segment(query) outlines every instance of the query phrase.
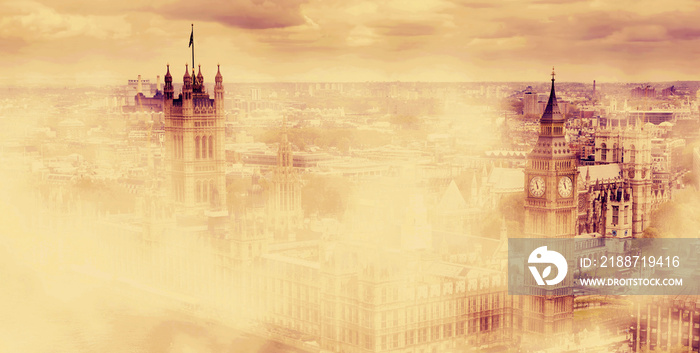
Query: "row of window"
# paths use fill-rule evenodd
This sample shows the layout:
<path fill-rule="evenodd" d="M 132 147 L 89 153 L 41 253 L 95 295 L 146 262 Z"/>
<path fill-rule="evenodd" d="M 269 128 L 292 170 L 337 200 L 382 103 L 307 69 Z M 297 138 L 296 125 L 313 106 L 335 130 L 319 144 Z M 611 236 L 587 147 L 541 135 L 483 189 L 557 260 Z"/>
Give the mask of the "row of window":
<path fill-rule="evenodd" d="M 366 334 L 360 336 L 356 330 L 341 328 L 336 339 L 332 325 L 326 325 L 325 333 L 328 338 L 333 339 L 352 344 L 360 344 L 366 349 L 371 350 L 375 350 L 377 342 L 381 350 L 400 348 L 417 344 L 422 344 L 450 338 L 462 336 L 468 333 L 474 334 L 478 332 L 486 332 L 504 327 L 510 324 L 504 325 L 499 314 L 495 316 L 463 321 L 441 325 L 436 325 L 413 330 L 407 330 L 404 334 L 397 333 L 380 336 L 376 343 L 373 336 Z M 359 342 L 359 337 L 363 337 L 363 342 Z"/>
<path fill-rule="evenodd" d="M 208 180 L 199 180 L 195 182 L 195 196 L 196 202 L 207 202 L 212 201 L 214 197 L 214 193 L 216 189 L 215 183 L 213 179 Z"/>
<path fill-rule="evenodd" d="M 557 212 L 556 217 L 557 221 L 556 228 L 556 235 L 566 235 L 573 231 L 573 226 L 571 214 L 570 212 Z"/>
<path fill-rule="evenodd" d="M 545 135 L 559 135 L 563 134 L 563 128 L 561 127 L 541 126 L 541 133 Z"/>
<path fill-rule="evenodd" d="M 290 304 L 286 302 L 282 303 L 278 300 L 271 304 L 271 308 L 273 313 L 277 315 L 285 315 L 291 318 L 298 320 L 315 322 L 319 322 L 319 314 L 318 310 L 313 309 L 306 306 Z"/>
<path fill-rule="evenodd" d="M 173 138 L 173 148 L 174 158 L 177 159 L 182 159 L 184 155 L 184 143 L 183 136 L 181 135 L 174 135 Z"/>
<path fill-rule="evenodd" d="M 612 220 L 612 224 L 615 225 L 619 224 L 619 218 L 620 210 L 619 206 L 612 206 L 612 213 L 613 211 Z M 625 225 L 629 224 L 629 206 L 624 206 L 623 215 L 624 223 Z"/>
<path fill-rule="evenodd" d="M 208 126 L 211 127 L 215 126 L 215 122 L 212 120 L 208 120 L 210 121 L 195 121 L 194 124 L 195 127 L 204 127 Z"/>
<path fill-rule="evenodd" d="M 408 307 L 404 309 L 399 309 L 383 311 L 378 315 L 379 321 L 378 326 L 382 329 L 396 327 L 400 325 L 411 324 L 430 320 L 450 318 L 467 314 L 467 309 L 469 314 L 490 310 L 496 310 L 502 308 L 503 303 L 503 293 L 496 293 L 488 295 L 472 296 L 468 298 L 464 298 L 436 303 Z M 336 316 L 336 304 L 325 305 L 324 315 L 329 318 L 339 318 L 344 321 L 360 324 L 365 327 L 372 328 L 376 326 L 374 321 L 377 317 L 374 312 L 366 310 L 362 310 L 350 304 L 341 304 L 338 310 L 340 315 Z"/>
<path fill-rule="evenodd" d="M 543 160 L 542 161 L 538 160 L 532 160 L 531 163 L 532 167 L 535 169 L 545 170 L 549 168 L 548 163 L 549 165 L 549 161 Z"/>
<path fill-rule="evenodd" d="M 195 136 L 195 158 L 198 159 L 214 158 L 214 140 L 212 135 L 207 136 Z"/>
<path fill-rule="evenodd" d="M 631 145 L 628 151 L 629 163 L 635 163 L 636 159 L 636 149 L 634 145 Z M 606 161 L 607 159 L 608 149 L 606 144 L 602 143 L 600 148 L 601 150 L 601 161 Z M 619 150 L 617 144 L 614 144 L 612 151 L 613 151 L 613 162 L 618 162 L 618 157 Z M 624 162 L 624 148 L 623 151 L 622 158 L 621 162 Z"/>
<path fill-rule="evenodd" d="M 184 184 L 184 180 L 177 180 L 173 182 L 173 186 L 175 199 L 178 202 L 184 202 L 184 197 L 185 191 Z"/>
<path fill-rule="evenodd" d="M 214 143 L 215 143 L 213 135 L 207 136 L 195 136 L 195 159 L 210 159 L 214 158 L 215 153 L 214 150 Z M 173 135 L 173 151 L 175 159 L 182 159 L 184 156 L 184 140 L 182 135 Z"/>

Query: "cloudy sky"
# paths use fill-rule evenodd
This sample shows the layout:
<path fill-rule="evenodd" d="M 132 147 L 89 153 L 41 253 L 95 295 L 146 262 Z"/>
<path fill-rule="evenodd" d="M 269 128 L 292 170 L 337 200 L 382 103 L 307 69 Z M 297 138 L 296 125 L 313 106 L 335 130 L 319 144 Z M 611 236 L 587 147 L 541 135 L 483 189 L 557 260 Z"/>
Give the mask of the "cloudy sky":
<path fill-rule="evenodd" d="M 151 79 L 164 74 L 167 62 L 177 78 L 184 72 L 184 64 L 191 62 L 191 53 L 187 46 L 192 22 L 195 26 L 196 62 L 202 66 L 205 79 L 215 73 L 216 64 L 220 62 L 225 81 L 363 81 L 367 80 L 438 81 L 546 81 L 553 65 L 563 81 L 630 81 L 641 82 L 686 79 L 700 81 L 700 2 L 692 0 L 659 1 L 637 0 L 374 0 L 113 0 L 0 0 L 0 41 L 2 70 L 0 84 L 21 83 L 81 84 L 88 83 L 118 84 L 139 74 Z"/>

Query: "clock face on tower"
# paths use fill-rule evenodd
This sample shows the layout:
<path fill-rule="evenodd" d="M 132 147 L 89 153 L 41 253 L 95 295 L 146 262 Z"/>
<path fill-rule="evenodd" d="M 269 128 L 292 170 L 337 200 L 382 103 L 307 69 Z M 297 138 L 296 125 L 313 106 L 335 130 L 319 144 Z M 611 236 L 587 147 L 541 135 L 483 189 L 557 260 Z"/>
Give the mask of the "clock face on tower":
<path fill-rule="evenodd" d="M 570 177 L 566 176 L 559 178 L 558 186 L 558 190 L 559 194 L 563 197 L 567 197 L 571 196 L 573 189 L 572 181 Z"/>
<path fill-rule="evenodd" d="M 539 176 L 534 176 L 536 177 L 531 178 L 529 185 L 530 194 L 536 197 L 540 197 L 544 194 L 545 190 L 545 183 L 543 178 Z"/>

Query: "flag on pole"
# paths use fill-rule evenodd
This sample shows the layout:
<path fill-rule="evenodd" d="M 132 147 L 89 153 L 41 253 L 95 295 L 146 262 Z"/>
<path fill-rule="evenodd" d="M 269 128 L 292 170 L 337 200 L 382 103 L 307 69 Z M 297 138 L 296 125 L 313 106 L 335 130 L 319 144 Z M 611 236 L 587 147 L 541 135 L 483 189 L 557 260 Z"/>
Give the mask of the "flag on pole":
<path fill-rule="evenodd" d="M 191 47 L 193 44 L 193 29 L 192 27 L 191 37 L 190 35 L 189 43 L 188 47 Z"/>

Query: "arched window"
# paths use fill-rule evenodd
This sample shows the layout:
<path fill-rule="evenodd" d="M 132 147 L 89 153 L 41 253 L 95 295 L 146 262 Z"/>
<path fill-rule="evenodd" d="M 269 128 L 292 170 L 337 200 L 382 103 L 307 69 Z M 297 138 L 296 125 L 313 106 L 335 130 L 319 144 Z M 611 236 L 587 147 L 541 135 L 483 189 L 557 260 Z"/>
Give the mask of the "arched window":
<path fill-rule="evenodd" d="M 195 139 L 195 153 L 196 159 L 199 159 L 200 157 L 200 138 L 198 135 Z"/>
<path fill-rule="evenodd" d="M 606 161 L 607 159 L 607 147 L 605 143 L 604 143 L 602 144 L 601 145 L 601 161 Z"/>
<path fill-rule="evenodd" d="M 214 182 L 213 180 L 209 180 L 209 199 L 211 203 L 213 200 L 214 186 Z"/>
<path fill-rule="evenodd" d="M 206 158 L 207 144 L 207 138 L 205 137 L 203 137 L 201 141 L 202 158 Z"/>
<path fill-rule="evenodd" d="M 204 202 L 208 202 L 208 197 L 209 193 L 208 189 L 208 185 L 206 181 L 202 181 L 202 201 Z"/>
<path fill-rule="evenodd" d="M 181 158 L 180 151 L 180 145 L 181 147 L 180 139 L 180 135 L 176 136 L 176 158 Z"/>
<path fill-rule="evenodd" d="M 613 163 L 615 163 L 619 162 L 618 155 L 618 146 L 616 142 L 613 146 Z"/>
<path fill-rule="evenodd" d="M 636 153 L 635 147 L 636 146 L 632 145 L 630 147 L 630 163 L 635 163 Z"/>
<path fill-rule="evenodd" d="M 209 138 L 209 158 L 213 158 L 213 136 L 210 135 Z"/>

